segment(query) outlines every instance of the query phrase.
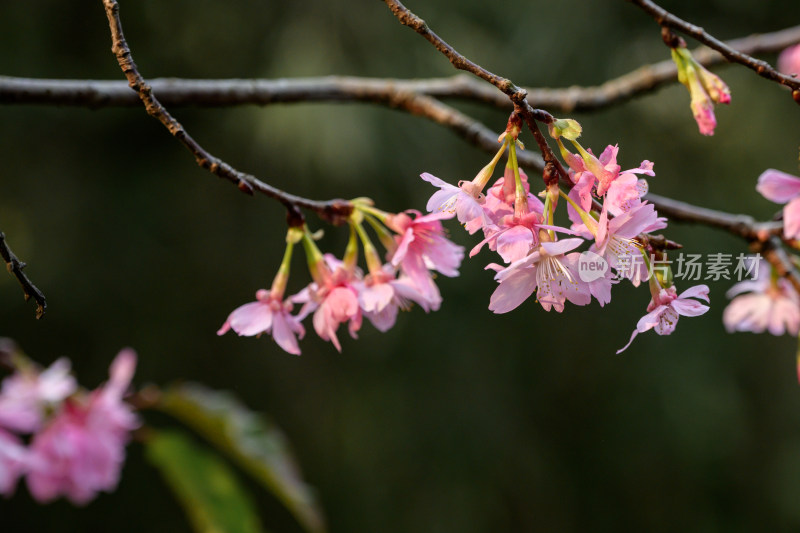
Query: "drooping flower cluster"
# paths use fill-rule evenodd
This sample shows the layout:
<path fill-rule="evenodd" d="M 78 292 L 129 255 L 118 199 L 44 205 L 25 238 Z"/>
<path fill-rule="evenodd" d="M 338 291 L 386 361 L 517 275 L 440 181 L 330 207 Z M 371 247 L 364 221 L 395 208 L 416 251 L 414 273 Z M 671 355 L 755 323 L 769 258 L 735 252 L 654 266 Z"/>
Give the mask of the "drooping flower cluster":
<path fill-rule="evenodd" d="M 354 201 L 356 208 L 350 220 L 350 239 L 342 260 L 321 252 L 307 228 L 291 228 L 287 236 L 287 249 L 270 291 L 260 290 L 256 293 L 257 301 L 243 305 L 232 312 L 218 332 L 219 336 L 232 329 L 240 335 L 250 336 L 269 333 L 279 346 L 289 353 L 300 355 L 298 339 L 304 336 L 303 319 L 313 313 L 312 324 L 319 337 L 332 343 L 339 352 L 342 348 L 337 333 L 339 326 L 346 323 L 351 336 L 355 339 L 365 317 L 379 330 L 385 332 L 395 325 L 399 309 L 407 310 L 415 303 L 427 312 L 439 310 L 442 298 L 433 278 L 434 271 L 449 277 L 457 276 L 464 249 L 447 240 L 441 220 L 453 217 L 448 213 L 422 214 L 416 211 L 394 214 L 383 212 L 373 207 L 369 200 L 361 199 Z M 293 245 L 302 241 L 305 250 L 312 282 L 299 293 L 284 299 Z M 372 226 L 387 251 L 387 261 L 383 261 L 363 226 L 365 220 Z M 365 275 L 357 265 L 360 240 L 369 272 Z M 296 316 L 291 314 L 294 304 L 303 304 Z"/>
<path fill-rule="evenodd" d="M 71 374 L 68 359 L 60 359 L 43 371 L 26 359 L 20 359 L 13 374 L 5 378 L 0 386 L 0 494 L 7 496 L 13 493 L 18 480 L 24 476 L 31 495 L 40 502 L 48 502 L 62 496 L 79 505 L 86 504 L 102 491 L 112 491 L 117 485 L 131 431 L 140 425 L 138 419 L 128 404 L 123 401 L 131 382 L 136 364 L 136 355 L 131 349 L 125 349 L 111 362 L 109 382 L 91 392 L 80 389 Z"/>
<path fill-rule="evenodd" d="M 688 298 L 695 297 L 708 301 L 708 286 L 693 286 L 678 297 L 670 274 L 653 277 L 649 256 L 660 257 L 662 251 L 649 249 L 643 235 L 666 227 L 666 222 L 644 198 L 648 185 L 639 175 L 654 176 L 653 163 L 644 160 L 638 168 L 623 170 L 617 162 L 619 146 L 608 146 L 599 157 L 576 142 L 582 130 L 575 120 L 558 120 L 550 124 L 549 131 L 558 144 L 562 156 L 567 165 L 571 188 L 569 195 L 560 190 L 557 177 L 545 171 L 545 190 L 539 195 L 531 194 L 527 176 L 519 169 L 516 154 L 520 122 L 513 115 L 506 131 L 499 139 L 502 145 L 497 155 L 472 181 L 461 181 L 457 187 L 426 173 L 421 178 L 441 189 L 432 195 L 427 205 L 429 212 L 454 214 L 470 233 L 482 231 L 484 238 L 469 254 L 474 257 L 485 246 L 499 255 L 504 264 L 488 264 L 499 284 L 490 299 L 489 309 L 497 313 L 506 313 L 516 308 L 535 293 L 538 302 L 546 310 L 564 311 L 566 301 L 576 305 L 588 305 L 593 298 L 602 306 L 610 301 L 612 285 L 627 278 L 636 286 L 648 279 L 652 299 L 647 314 L 638 324 L 633 336 L 653 328 L 661 335 L 672 333 L 679 315 L 694 316 L 705 313 L 708 307 Z M 568 216 L 572 224 L 569 229 L 553 223 L 560 197 L 568 203 Z M 494 167 L 507 149 L 508 161 L 503 176 L 489 186 Z M 572 143 L 577 153 L 567 150 L 563 138 Z M 588 250 L 580 253 L 575 250 L 584 244 L 589 244 Z M 558 234 L 570 235 L 559 241 Z"/>
<path fill-rule="evenodd" d="M 727 296 L 732 299 L 723 313 L 723 322 L 728 332 L 739 331 L 757 333 L 767 332 L 777 336 L 787 334 L 797 337 L 800 333 L 800 296 L 788 279 L 779 276 L 766 260 L 754 258 L 752 262 L 752 279 L 742 281 L 736 284 L 727 292 Z M 800 383 L 800 351 L 797 353 L 797 376 Z"/>
<path fill-rule="evenodd" d="M 723 312 L 723 322 L 728 332 L 741 331 L 760 333 L 767 331 L 773 335 L 789 334 L 795 336 L 800 335 L 800 297 L 787 279 L 778 276 L 766 260 L 761 260 L 754 264 L 752 279 L 738 282 L 726 294 L 731 301 Z"/>
<path fill-rule="evenodd" d="M 695 60 L 685 45 L 672 48 L 672 58 L 678 68 L 678 80 L 689 90 L 691 98 L 691 108 L 701 134 L 709 136 L 714 134 L 717 122 L 714 113 L 714 103 L 729 104 L 731 100 L 730 91 L 727 85 L 716 75 L 712 73 Z"/>

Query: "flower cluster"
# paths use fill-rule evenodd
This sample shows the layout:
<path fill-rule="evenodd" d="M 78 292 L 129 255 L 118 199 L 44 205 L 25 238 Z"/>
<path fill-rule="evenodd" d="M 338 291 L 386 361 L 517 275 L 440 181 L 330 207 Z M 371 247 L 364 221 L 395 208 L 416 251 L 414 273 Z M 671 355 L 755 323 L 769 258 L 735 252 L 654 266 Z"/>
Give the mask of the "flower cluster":
<path fill-rule="evenodd" d="M 742 281 L 734 285 L 726 294 L 732 300 L 723 312 L 723 321 L 727 332 L 742 331 L 760 333 L 767 331 L 773 335 L 781 335 L 787 333 L 796 337 L 800 332 L 800 297 L 787 279 L 778 276 L 766 260 L 760 260 L 751 280 Z"/>
<path fill-rule="evenodd" d="M 0 386 L 0 493 L 7 496 L 13 493 L 18 479 L 25 476 L 31 495 L 40 502 L 48 502 L 63 495 L 76 504 L 85 504 L 94 498 L 99 491 L 112 491 L 117 484 L 131 430 L 139 426 L 137 417 L 123 399 L 131 382 L 136 364 L 136 355 L 131 349 L 120 352 L 111 365 L 109 381 L 92 392 L 81 390 L 71 374 L 68 359 L 60 359 L 43 371 L 27 360 L 17 360 L 15 373 L 5 378 Z M 22 439 L 27 436 L 27 445 Z"/>
<path fill-rule="evenodd" d="M 496 156 L 473 180 L 460 182 L 457 187 L 426 173 L 421 178 L 439 188 L 431 197 L 427 205 L 429 212 L 454 214 L 470 233 L 482 232 L 484 238 L 470 253 L 471 258 L 486 246 L 498 254 L 503 264 L 491 263 L 486 268 L 493 270 L 499 285 L 490 298 L 489 309 L 496 313 L 506 313 L 516 308 L 535 293 L 538 303 L 546 310 L 562 312 L 567 302 L 577 305 L 588 305 L 593 298 L 602 306 L 611 300 L 611 287 L 621 279 L 628 279 L 636 286 L 648 278 L 651 297 L 647 315 L 640 320 L 633 335 L 654 328 L 659 335 L 671 334 L 679 316 L 696 316 L 706 312 L 708 307 L 689 298 L 708 300 L 708 288 L 704 285 L 693 287 L 678 296 L 670 274 L 651 277 L 645 240 L 642 235 L 666 227 L 666 222 L 644 198 L 648 185 L 641 175 L 654 176 L 653 163 L 644 160 L 639 167 L 623 171 L 617 162 L 618 146 L 608 146 L 598 157 L 577 142 L 582 127 L 573 119 L 558 120 L 549 125 L 550 135 L 555 138 L 568 169 L 571 190 L 567 196 L 559 187 L 558 179 L 545 171 L 545 190 L 539 195 L 532 194 L 528 177 L 518 168 L 516 149 L 522 147 L 517 138 L 520 131 L 520 121 L 513 115 L 506 131 L 499 139 L 502 145 Z M 567 202 L 571 228 L 556 225 L 554 219 L 560 197 Z M 489 186 L 495 165 L 507 150 L 508 160 L 503 176 Z M 569 151 L 564 144 L 564 138 L 575 147 L 576 152 Z M 575 250 L 584 244 L 590 245 L 582 255 Z M 632 268 L 639 256 L 644 259 L 640 268 Z M 559 240 L 558 233 L 570 236 Z"/>
<path fill-rule="evenodd" d="M 341 352 L 341 345 L 337 335 L 338 326 L 346 323 L 350 335 L 355 339 L 365 317 L 379 330 L 384 332 L 394 326 L 399 310 L 405 310 L 416 304 L 427 312 L 439 310 L 442 298 L 433 278 L 434 271 L 449 277 L 457 276 L 464 249 L 447 240 L 441 221 L 453 216 L 447 213 L 423 215 L 415 210 L 393 215 L 376 209 L 368 199 L 354 200 L 356 208 L 350 219 L 350 239 L 342 261 L 319 250 L 306 226 L 291 228 L 288 233 L 286 253 L 270 290 L 258 290 L 255 301 L 241 306 L 233 311 L 218 332 L 220 336 L 231 329 L 243 337 L 269 333 L 281 348 L 292 354 L 300 355 L 298 339 L 304 336 L 303 319 L 313 313 L 312 323 L 317 334 Z M 301 240 L 305 249 L 312 282 L 297 294 L 284 298 L 293 246 Z M 385 263 L 363 227 L 363 221 L 368 222 L 387 251 Z M 360 240 L 368 270 L 366 276 L 357 265 Z M 291 314 L 295 304 L 303 304 L 297 314 Z"/>

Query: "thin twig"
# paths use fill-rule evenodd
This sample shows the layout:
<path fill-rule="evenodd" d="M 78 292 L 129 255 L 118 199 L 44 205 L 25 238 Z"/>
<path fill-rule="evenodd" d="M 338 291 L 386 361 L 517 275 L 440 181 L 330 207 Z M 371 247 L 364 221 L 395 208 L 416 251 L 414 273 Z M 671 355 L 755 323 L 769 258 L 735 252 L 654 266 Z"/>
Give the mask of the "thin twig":
<path fill-rule="evenodd" d="M 5 261 L 8 272 L 15 276 L 19 282 L 24 293 L 25 300 L 27 301 L 32 297 L 37 304 L 36 317 L 38 320 L 44 315 L 47 305 L 45 296 L 30 280 L 23 271 L 27 263 L 21 262 L 8 246 L 3 232 L 0 232 L 0 256 Z"/>
<path fill-rule="evenodd" d="M 730 61 L 741 64 L 753 70 L 762 77 L 793 89 L 800 92 L 800 79 L 780 73 L 765 61 L 756 59 L 745 53 L 734 49 L 708 33 L 702 28 L 685 21 L 674 15 L 650 0 L 629 0 L 654 18 L 660 26 L 678 30 L 694 38 L 709 47 L 717 51 Z"/>
<path fill-rule="evenodd" d="M 244 192 L 251 195 L 255 190 L 279 201 L 287 208 L 290 226 L 302 224 L 303 218 L 299 208 L 307 208 L 317 213 L 321 218 L 335 224 L 344 223 L 354 208 L 349 201 L 337 199 L 325 202 L 315 201 L 290 194 L 265 183 L 253 176 L 239 171 L 209 153 L 187 133 L 183 127 L 166 109 L 158 100 L 139 72 L 133 60 L 131 52 L 125 40 L 119 16 L 119 7 L 116 0 L 103 0 L 104 5 L 110 28 L 112 40 L 112 51 L 128 81 L 129 86 L 136 91 L 149 114 L 159 120 L 168 130 L 175 137 L 193 154 L 198 165 L 219 177 L 235 183 Z"/>

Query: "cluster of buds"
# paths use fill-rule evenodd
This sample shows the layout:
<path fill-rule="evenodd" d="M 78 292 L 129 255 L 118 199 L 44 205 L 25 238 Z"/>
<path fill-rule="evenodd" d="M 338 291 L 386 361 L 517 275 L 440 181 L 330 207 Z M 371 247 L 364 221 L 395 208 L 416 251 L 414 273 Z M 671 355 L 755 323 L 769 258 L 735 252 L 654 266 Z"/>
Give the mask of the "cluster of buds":
<path fill-rule="evenodd" d="M 684 41 L 665 28 L 663 33 L 665 42 L 670 46 L 672 58 L 677 67 L 679 81 L 689 90 L 691 99 L 690 106 L 701 134 L 709 136 L 713 135 L 717 124 L 714 112 L 714 103 L 729 104 L 731 100 L 730 89 L 719 77 L 708 70 L 695 60 Z"/>
<path fill-rule="evenodd" d="M 139 421 L 129 405 L 122 400 L 131 382 L 136 364 L 136 355 L 131 349 L 120 352 L 111 365 L 109 381 L 94 391 L 81 390 L 70 372 L 70 362 L 62 357 L 45 370 L 18 354 L 11 354 L 10 364 L 15 368 L 14 373 L 3 380 L 0 389 L 0 494 L 8 496 L 12 494 L 19 478 L 25 476 L 30 493 L 37 501 L 47 502 L 62 496 L 79 505 L 89 502 L 101 491 L 112 491 L 116 487 L 125 456 L 125 448 L 132 430 L 138 427 Z"/>
<path fill-rule="evenodd" d="M 499 255 L 503 264 L 491 263 L 485 268 L 495 270 L 495 280 L 500 283 L 490 298 L 489 309 L 496 313 L 506 313 L 516 308 L 535 293 L 538 303 L 546 310 L 563 311 L 567 301 L 576 305 L 587 305 L 594 299 L 602 306 L 610 301 L 612 286 L 625 278 L 637 286 L 648 279 L 651 296 L 646 315 L 639 321 L 633 335 L 652 329 L 662 336 L 673 332 L 679 316 L 695 316 L 705 313 L 709 308 L 691 298 L 708 301 L 708 288 L 704 285 L 693 287 L 678 296 L 670 271 L 653 276 L 643 235 L 666 227 L 666 222 L 644 198 L 648 185 L 639 175 L 654 176 L 653 163 L 644 160 L 638 168 L 624 170 L 617 164 L 618 146 L 608 146 L 598 157 L 578 142 L 582 129 L 576 121 L 569 119 L 557 120 L 549 125 L 549 133 L 556 141 L 568 169 L 570 191 L 567 195 L 546 169 L 544 190 L 539 195 L 531 194 L 529 180 L 517 163 L 517 149 L 524 149 L 519 141 L 520 121 L 513 114 L 506 130 L 499 138 L 501 147 L 490 163 L 471 181 L 463 181 L 456 187 L 428 174 L 421 177 L 440 189 L 430 199 L 427 205 L 429 212 L 454 214 L 470 233 L 482 231 L 484 238 L 470 253 L 471 258 L 485 246 Z M 554 221 L 560 198 L 566 201 L 571 228 L 557 226 Z M 508 152 L 504 174 L 484 192 L 502 155 Z M 582 254 L 575 251 L 584 244 L 590 245 Z M 574 145 L 575 153 L 566 148 L 565 140 Z M 558 234 L 569 236 L 559 240 Z"/>
<path fill-rule="evenodd" d="M 378 210 L 369 199 L 353 200 L 354 210 L 349 219 L 350 238 L 342 259 L 321 252 L 315 242 L 314 237 L 305 225 L 289 229 L 284 257 L 270 290 L 260 289 L 256 294 L 256 301 L 243 305 L 233 311 L 218 332 L 220 336 L 231 329 L 243 337 L 268 333 L 283 350 L 300 355 L 298 339 L 304 337 L 303 319 L 313 313 L 313 326 L 318 335 L 341 351 L 337 330 L 341 324 L 347 323 L 349 333 L 355 339 L 365 317 L 379 330 L 385 332 L 395 325 L 399 309 L 407 310 L 415 303 L 427 312 L 439 310 L 442 298 L 433 278 L 434 271 L 449 277 L 456 277 L 465 251 L 446 238 L 441 220 L 452 217 L 449 213 L 420 214 L 417 210 L 394 214 Z M 284 297 L 288 280 L 293 246 L 299 242 L 303 243 L 312 282 L 296 295 Z M 373 229 L 385 251 L 385 263 L 364 227 L 365 222 Z M 358 266 L 359 248 L 363 249 L 367 270 L 366 276 Z M 297 314 L 291 314 L 295 304 L 302 304 Z"/>

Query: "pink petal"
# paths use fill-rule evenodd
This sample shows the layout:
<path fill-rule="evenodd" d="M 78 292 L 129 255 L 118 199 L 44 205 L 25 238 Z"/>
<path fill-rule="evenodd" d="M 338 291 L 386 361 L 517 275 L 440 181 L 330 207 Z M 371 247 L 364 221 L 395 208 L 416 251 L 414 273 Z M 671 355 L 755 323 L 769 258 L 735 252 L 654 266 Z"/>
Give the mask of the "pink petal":
<path fill-rule="evenodd" d="M 517 270 L 502 281 L 491 296 L 489 310 L 499 314 L 508 312 L 516 308 L 532 294 L 536 287 L 536 272 L 534 267 Z"/>
<path fill-rule="evenodd" d="M 561 255 L 578 247 L 585 242 L 583 239 L 577 238 L 571 238 L 553 242 L 542 242 L 540 246 L 551 256 Z"/>
<path fill-rule="evenodd" d="M 784 206 L 783 212 L 784 226 L 784 236 L 789 239 L 796 239 L 800 238 L 800 197 L 796 197 Z"/>
<path fill-rule="evenodd" d="M 655 326 L 654 329 L 658 335 L 669 335 L 673 333 L 676 327 L 679 317 L 678 313 L 672 306 L 668 306 L 660 316 L 658 322 Z"/>
<path fill-rule="evenodd" d="M 671 302 L 671 307 L 680 315 L 690 317 L 699 316 L 705 313 L 709 310 L 709 307 L 696 301 L 688 299 L 681 299 L 679 298 Z"/>
<path fill-rule="evenodd" d="M 800 178 L 791 175 L 774 169 L 768 169 L 759 176 L 756 190 L 766 198 L 776 203 L 785 203 L 794 198 L 800 195 Z"/>
<path fill-rule="evenodd" d="M 509 263 L 524 257 L 529 253 L 534 241 L 534 237 L 530 229 L 524 226 L 515 226 L 506 231 L 501 233 L 497 240 L 497 252 L 502 257 L 505 262 Z"/>
<path fill-rule="evenodd" d="M 297 339 L 290 325 L 289 319 L 282 313 L 278 313 L 274 316 L 272 336 L 275 341 L 282 349 L 291 354 L 300 355 L 301 353 Z"/>
<path fill-rule="evenodd" d="M 229 317 L 227 322 L 236 333 L 241 336 L 253 336 L 269 330 L 272 324 L 272 311 L 269 305 L 261 302 L 251 302 L 240 307 L 233 311 Z"/>
<path fill-rule="evenodd" d="M 709 289 L 707 285 L 702 284 L 700 285 L 694 286 L 688 289 L 679 295 L 678 299 L 694 298 L 698 298 L 703 300 L 709 303 Z"/>

